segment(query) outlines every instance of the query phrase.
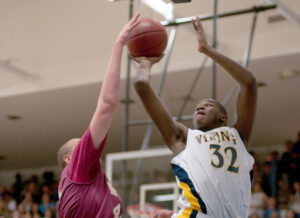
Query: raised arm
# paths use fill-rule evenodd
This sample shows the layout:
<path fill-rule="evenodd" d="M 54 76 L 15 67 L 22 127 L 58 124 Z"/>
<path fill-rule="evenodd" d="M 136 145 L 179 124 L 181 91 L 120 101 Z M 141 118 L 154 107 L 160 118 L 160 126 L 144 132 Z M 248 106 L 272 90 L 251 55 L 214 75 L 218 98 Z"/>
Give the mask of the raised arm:
<path fill-rule="evenodd" d="M 246 145 L 248 143 L 255 115 L 256 108 L 257 94 L 257 87 L 256 80 L 251 72 L 250 72 L 239 64 L 231 59 L 223 55 L 215 49 L 213 47 L 209 46 L 206 40 L 204 31 L 201 23 L 199 18 L 197 16 L 197 20 L 192 22 L 195 30 L 197 34 L 198 44 L 198 51 L 208 56 L 214 60 L 220 65 L 239 83 L 240 87 L 240 91 L 238 95 L 237 109 L 238 117 L 235 127 L 238 131 Z"/>
<path fill-rule="evenodd" d="M 139 22 L 139 14 L 137 14 L 124 26 L 117 39 L 113 46 L 113 49 L 103 82 L 98 101 L 97 107 L 90 124 L 90 128 L 94 146 L 98 148 L 101 142 L 104 138 L 107 133 L 109 127 L 115 110 L 119 100 L 119 94 L 120 73 L 121 63 L 123 48 L 126 44 L 130 35 L 131 31 Z"/>
<path fill-rule="evenodd" d="M 151 87 L 149 83 L 150 77 L 150 72 L 152 65 L 156 62 L 161 58 L 137 58 L 136 61 L 140 63 L 136 76 L 134 84 L 136 90 L 142 102 L 148 113 L 160 131 L 166 144 L 175 155 L 181 152 L 185 147 L 186 138 L 187 132 L 187 128 L 183 125 L 173 120 L 170 114 L 160 99 L 156 94 Z"/>

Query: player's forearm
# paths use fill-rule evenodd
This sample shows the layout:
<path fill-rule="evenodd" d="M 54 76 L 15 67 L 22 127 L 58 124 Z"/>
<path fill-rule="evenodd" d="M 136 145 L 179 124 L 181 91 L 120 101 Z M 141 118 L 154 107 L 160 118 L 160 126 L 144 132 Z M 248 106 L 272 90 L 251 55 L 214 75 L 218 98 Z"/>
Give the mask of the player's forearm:
<path fill-rule="evenodd" d="M 109 128 L 113 115 L 118 103 L 119 97 L 120 70 L 120 68 L 123 48 L 124 44 L 117 41 L 114 45 L 109 63 L 107 69 L 103 82 L 101 90 L 98 101 L 98 104 L 90 125 L 91 133 L 93 140 L 94 148 L 98 149 Z"/>
<path fill-rule="evenodd" d="M 227 71 L 228 71 L 233 78 L 242 86 L 255 86 L 256 82 L 255 78 L 252 74 L 252 73 L 235 61 L 225 56 L 218 51 L 212 47 L 207 45 L 203 48 L 202 52 L 214 60 L 220 65 Z"/>
<path fill-rule="evenodd" d="M 144 63 L 146 65 L 141 64 L 138 71 L 134 84 L 134 86 L 145 108 L 153 121 L 158 128 L 162 135 L 166 144 L 173 152 L 178 153 L 178 146 L 174 146 L 182 137 L 181 131 L 177 126 L 173 120 L 171 115 L 160 99 L 156 94 L 150 85 L 149 81 L 150 77 L 149 75 L 150 73 L 151 64 Z"/>
<path fill-rule="evenodd" d="M 119 89 L 120 79 L 121 63 L 122 55 L 124 44 L 118 41 L 114 44 L 114 45 L 109 63 L 107 69 L 103 82 L 100 95 L 98 101 L 98 106 L 104 103 L 107 104 L 111 105 L 112 107 L 116 107 L 118 103 L 119 97 Z"/>
<path fill-rule="evenodd" d="M 134 86 L 144 106 L 144 107 L 155 124 L 158 128 L 162 135 L 167 145 L 170 147 L 171 145 L 170 140 L 171 142 L 174 137 L 172 136 L 175 135 L 175 126 L 170 114 L 164 106 L 159 98 L 155 93 L 151 86 L 150 87 L 149 81 L 142 80 L 138 80 L 137 82 L 136 80 Z"/>
<path fill-rule="evenodd" d="M 146 109 L 148 109 L 148 105 L 150 105 L 151 104 L 147 102 L 149 102 L 152 100 L 148 100 L 149 96 L 154 95 L 156 95 L 155 94 L 150 85 L 150 74 L 151 66 L 149 63 L 145 62 L 144 63 L 142 62 L 139 66 L 139 68 L 138 68 L 134 82 L 134 86 L 136 90 Z"/>

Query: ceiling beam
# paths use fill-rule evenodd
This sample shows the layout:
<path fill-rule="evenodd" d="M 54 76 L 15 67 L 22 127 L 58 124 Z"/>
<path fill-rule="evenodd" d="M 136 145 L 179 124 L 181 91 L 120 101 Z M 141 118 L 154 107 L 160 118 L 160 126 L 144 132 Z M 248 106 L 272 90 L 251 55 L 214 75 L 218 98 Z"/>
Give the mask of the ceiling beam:
<path fill-rule="evenodd" d="M 257 12 L 255 13 L 261 12 L 272 9 L 274 9 L 278 6 L 275 4 L 270 4 L 272 5 L 267 5 L 255 6 L 251 8 L 243 9 L 232 11 L 221 13 L 218 14 L 217 17 L 220 18 L 226 17 L 239 15 L 243 14 L 252 13 Z M 192 17 L 178 18 L 173 21 L 162 21 L 161 24 L 165 26 L 174 26 L 182 24 L 187 24 L 192 22 L 192 19 L 195 19 L 195 16 L 190 16 Z M 214 15 L 203 15 L 201 16 L 199 15 L 200 20 L 212 20 L 214 17 Z"/>

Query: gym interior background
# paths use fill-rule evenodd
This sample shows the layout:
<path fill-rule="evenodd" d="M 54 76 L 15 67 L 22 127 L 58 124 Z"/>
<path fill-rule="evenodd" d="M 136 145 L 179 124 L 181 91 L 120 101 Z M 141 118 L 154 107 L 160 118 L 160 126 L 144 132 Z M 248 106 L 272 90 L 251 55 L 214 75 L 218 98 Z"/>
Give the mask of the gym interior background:
<path fill-rule="evenodd" d="M 56 163 L 56 152 L 61 145 L 72 137 L 80 137 L 88 125 L 95 108 L 99 91 L 106 68 L 112 45 L 122 25 L 128 20 L 132 2 L 132 13 L 141 12 L 143 17 L 149 17 L 164 22 L 167 18 L 139 0 L 100 1 L 58 0 L 45 1 L 31 0 L 0 0 L 0 133 L 0 185 L 9 188 L 15 181 L 15 174 L 20 173 L 24 181 L 30 180 L 32 175 L 37 175 L 40 184 L 43 180 L 43 172 L 53 172 L 53 180 L 58 180 L 60 171 Z M 270 159 L 270 152 L 276 151 L 281 155 L 285 150 L 286 140 L 298 141 L 297 135 L 300 130 L 299 122 L 300 116 L 300 39 L 300 2 L 291 0 L 279 1 L 245 0 L 227 0 L 218 2 L 217 13 L 224 13 L 266 5 L 276 5 L 277 8 L 257 13 L 257 17 L 248 66 L 259 82 L 258 107 L 249 149 L 255 153 L 257 161 L 261 164 Z M 212 63 L 210 59 L 203 65 L 204 57 L 196 51 L 196 41 L 191 24 L 180 24 L 176 28 L 172 50 L 168 55 L 170 63 L 166 64 L 166 57 L 153 68 L 152 85 L 158 89 L 160 85 L 160 76 L 164 68 L 168 68 L 162 91 L 162 97 L 173 115 L 191 115 L 198 100 L 207 97 L 212 97 L 212 90 L 215 85 L 215 98 L 222 102 L 237 84 L 221 69 L 217 66 L 216 83 L 212 83 Z M 148 125 L 126 125 L 125 121 L 149 120 L 134 90 L 130 80 L 129 97 L 126 102 L 127 70 L 127 55 L 123 56 L 120 102 L 110 129 L 107 144 L 102 158 L 104 163 L 106 153 L 140 150 Z M 230 16 L 217 19 L 217 48 L 227 55 L 242 63 L 245 51 L 249 41 L 254 13 L 246 13 L 236 16 Z M 147 159 L 143 165 L 143 182 L 174 181 L 167 158 Z M 175 18 L 212 15 L 215 9 L 212 1 L 203 0 L 195 0 L 190 3 L 173 5 Z M 148 149 L 163 148 L 163 142 L 155 127 L 149 141 Z M 214 19 L 203 21 L 208 40 L 212 43 L 214 39 Z M 127 183 L 134 177 L 137 164 L 132 162 L 127 165 Z M 235 97 L 233 96 L 226 105 L 231 121 L 234 116 Z M 187 99 L 188 91 L 201 67 L 203 68 L 199 79 L 191 95 Z M 120 180 L 114 184 L 122 186 L 120 175 L 121 165 L 115 164 L 115 177 Z M 130 79 L 135 75 L 136 64 L 131 63 Z M 170 37 L 175 27 L 166 27 Z M 187 119 L 186 124 L 192 127 L 192 122 Z M 126 116 L 125 107 L 130 111 Z M 181 112 L 184 101 L 186 106 Z"/>

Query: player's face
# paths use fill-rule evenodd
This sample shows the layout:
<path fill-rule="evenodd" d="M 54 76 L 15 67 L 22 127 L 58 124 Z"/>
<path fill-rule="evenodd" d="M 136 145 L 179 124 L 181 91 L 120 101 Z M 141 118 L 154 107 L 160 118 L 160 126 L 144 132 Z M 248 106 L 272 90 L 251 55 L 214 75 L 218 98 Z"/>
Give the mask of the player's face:
<path fill-rule="evenodd" d="M 218 109 L 217 103 L 212 100 L 208 99 L 203 99 L 205 100 L 200 101 L 198 105 L 197 105 L 193 115 L 194 126 L 197 130 L 198 129 L 206 131 L 215 128 L 220 118 L 220 113 Z"/>

